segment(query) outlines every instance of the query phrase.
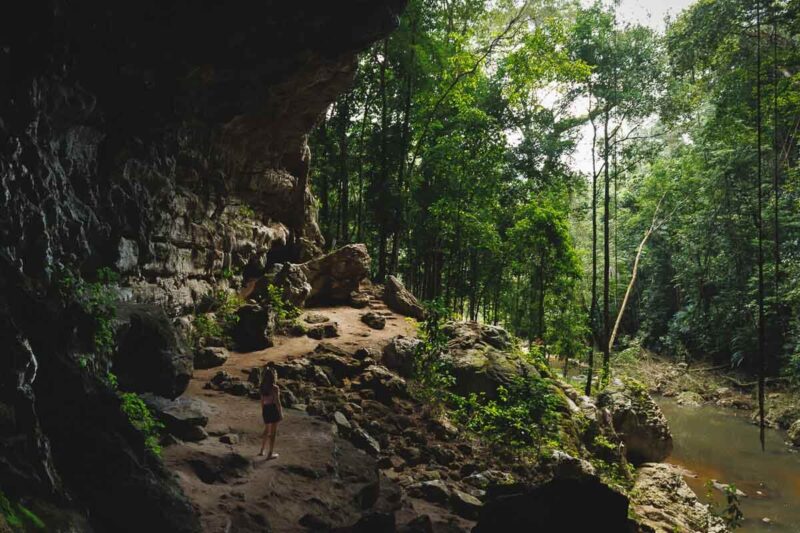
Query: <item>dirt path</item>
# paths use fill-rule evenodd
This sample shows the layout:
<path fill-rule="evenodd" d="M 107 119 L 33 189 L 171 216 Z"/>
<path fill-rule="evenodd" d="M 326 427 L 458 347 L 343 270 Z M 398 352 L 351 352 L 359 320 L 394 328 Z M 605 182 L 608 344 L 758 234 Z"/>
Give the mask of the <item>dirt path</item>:
<path fill-rule="evenodd" d="M 292 531 L 335 527 L 356 522 L 361 515 L 359 507 L 382 508 L 381 498 L 392 498 L 392 483 L 382 483 L 378 503 L 370 505 L 378 491 L 379 478 L 374 460 L 335 434 L 330 423 L 312 417 L 297 409 L 285 409 L 285 419 L 280 425 L 275 451 L 281 455 L 275 461 L 257 456 L 262 428 L 258 401 L 203 388 L 206 382 L 220 370 L 243 377 L 245 372 L 271 361 L 281 361 L 304 357 L 313 351 L 320 341 L 305 337 L 277 337 L 275 346 L 258 352 L 232 355 L 222 367 L 196 371 L 185 396 L 199 398 L 210 405 L 210 414 L 207 429 L 210 437 L 200 442 L 168 446 L 164 452 L 165 465 L 176 474 L 182 487 L 199 512 L 205 532 Z M 411 335 L 414 329 L 403 317 L 389 312 L 381 302 L 373 301 L 368 309 L 345 307 L 310 309 L 303 314 L 320 313 L 338 323 L 340 336 L 325 341 L 351 351 L 361 347 L 371 348 L 379 352 L 388 340 L 397 335 Z M 387 320 L 385 330 L 372 330 L 361 321 L 360 317 L 369 310 L 383 314 Z M 234 444 L 223 443 L 219 438 L 234 435 Z"/>

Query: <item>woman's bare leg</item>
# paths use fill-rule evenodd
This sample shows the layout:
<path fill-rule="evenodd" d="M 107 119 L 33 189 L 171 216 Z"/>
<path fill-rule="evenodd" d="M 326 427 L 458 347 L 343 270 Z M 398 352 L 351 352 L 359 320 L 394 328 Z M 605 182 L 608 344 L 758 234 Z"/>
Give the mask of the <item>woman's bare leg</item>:
<path fill-rule="evenodd" d="M 264 455 L 264 450 L 270 437 L 270 431 L 272 424 L 265 424 L 264 433 L 263 431 L 262 438 L 262 443 L 259 455 Z"/>
<path fill-rule="evenodd" d="M 270 424 L 271 428 L 269 443 L 269 451 L 267 457 L 270 458 L 278 457 L 278 454 L 273 454 L 273 451 L 276 438 L 277 430 L 277 423 Z"/>

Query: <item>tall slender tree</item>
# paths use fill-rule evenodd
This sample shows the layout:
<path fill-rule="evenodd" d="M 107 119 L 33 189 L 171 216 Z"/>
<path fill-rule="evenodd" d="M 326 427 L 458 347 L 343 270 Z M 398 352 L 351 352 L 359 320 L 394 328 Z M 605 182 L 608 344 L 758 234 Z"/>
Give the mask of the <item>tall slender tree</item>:
<path fill-rule="evenodd" d="M 758 393 L 759 415 L 760 441 L 762 450 L 765 449 L 765 382 L 766 364 L 765 341 L 764 306 L 764 280 L 763 269 L 764 265 L 763 242 L 763 190 L 762 167 L 762 99 L 761 66 L 761 0 L 756 0 L 755 8 L 756 12 L 756 119 L 757 157 L 757 205 L 758 263 Z"/>

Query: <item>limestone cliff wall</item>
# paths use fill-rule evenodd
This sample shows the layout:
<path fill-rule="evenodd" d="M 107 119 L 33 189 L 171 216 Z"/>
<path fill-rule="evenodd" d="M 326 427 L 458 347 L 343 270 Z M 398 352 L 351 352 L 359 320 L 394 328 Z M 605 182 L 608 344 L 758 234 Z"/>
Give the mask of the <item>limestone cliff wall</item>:
<path fill-rule="evenodd" d="M 91 276 L 98 267 L 110 266 L 123 274 L 128 298 L 161 304 L 172 315 L 187 310 L 229 270 L 258 269 L 278 260 L 304 260 L 318 252 L 321 241 L 308 185 L 309 153 L 305 140 L 317 117 L 351 81 L 359 52 L 394 29 L 405 0 L 282 1 L 141 0 L 136 2 L 36 0 L 0 6 L 0 491 L 53 515 L 51 523 L 92 524 L 97 531 L 193 531 L 198 527 L 193 512 L 162 467 L 147 456 L 137 434 L 120 414 L 116 397 L 77 366 L 77 318 L 61 301 L 51 282 L 62 266 Z"/>

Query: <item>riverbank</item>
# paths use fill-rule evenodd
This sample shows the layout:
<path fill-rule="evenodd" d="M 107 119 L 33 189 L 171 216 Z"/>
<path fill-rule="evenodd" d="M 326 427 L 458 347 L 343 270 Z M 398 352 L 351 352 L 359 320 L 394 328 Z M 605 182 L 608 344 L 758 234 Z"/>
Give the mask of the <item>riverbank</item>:
<path fill-rule="evenodd" d="M 667 461 L 680 469 L 686 482 L 700 499 L 721 511 L 726 505 L 725 486 L 734 486 L 738 496 L 738 506 L 744 516 L 738 531 L 747 533 L 768 531 L 794 533 L 800 523 L 800 455 L 796 446 L 800 444 L 800 395 L 781 380 L 768 383 L 766 409 L 766 451 L 761 451 L 757 426 L 758 408 L 755 386 L 751 377 L 727 368 L 700 362 L 692 365 L 674 362 L 634 346 L 620 353 L 613 364 L 614 379 L 632 378 L 642 383 L 657 402 L 667 419 L 675 446 Z"/>
<path fill-rule="evenodd" d="M 758 405 L 755 380 L 741 372 L 731 371 L 728 365 L 717 365 L 701 362 L 690 365 L 675 362 L 638 347 L 631 347 L 621 352 L 613 363 L 616 375 L 628 376 L 644 384 L 652 395 L 673 399 L 680 406 L 697 407 L 710 405 L 735 411 L 737 416 L 747 417 L 753 424 L 758 422 Z M 779 379 L 768 381 L 765 409 L 765 420 L 768 427 L 780 430 L 786 446 L 800 447 L 800 391 L 789 386 L 787 382 Z"/>

